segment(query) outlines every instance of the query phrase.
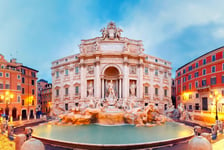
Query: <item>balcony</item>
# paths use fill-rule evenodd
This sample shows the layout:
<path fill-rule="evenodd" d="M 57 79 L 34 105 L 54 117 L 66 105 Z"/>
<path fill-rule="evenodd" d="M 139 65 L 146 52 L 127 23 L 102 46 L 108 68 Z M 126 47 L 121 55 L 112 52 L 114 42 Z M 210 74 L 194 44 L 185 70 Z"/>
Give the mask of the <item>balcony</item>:
<path fill-rule="evenodd" d="M 210 90 L 210 86 L 208 85 L 204 85 L 206 86 L 200 86 L 197 88 L 198 92 L 208 92 Z"/>

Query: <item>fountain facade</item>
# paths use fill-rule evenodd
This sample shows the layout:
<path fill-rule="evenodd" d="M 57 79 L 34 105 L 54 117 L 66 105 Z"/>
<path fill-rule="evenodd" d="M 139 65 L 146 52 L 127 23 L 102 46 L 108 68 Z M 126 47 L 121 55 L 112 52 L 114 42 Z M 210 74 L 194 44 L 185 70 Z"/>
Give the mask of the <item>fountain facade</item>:
<path fill-rule="evenodd" d="M 58 115 L 70 111 L 76 107 L 80 107 L 80 109 L 84 109 L 92 105 L 97 108 L 102 107 L 106 108 L 110 111 L 118 111 L 117 108 L 121 109 L 133 107 L 143 107 L 152 104 L 157 106 L 162 113 L 171 102 L 171 62 L 145 54 L 142 41 L 138 40 L 133 40 L 125 37 L 121 37 L 122 30 L 116 26 L 112 21 L 107 26 L 101 30 L 103 36 L 81 41 L 79 54 L 69 56 L 52 62 L 52 80 L 53 84 L 52 91 L 52 100 L 53 98 L 52 107 L 53 115 L 57 116 Z"/>

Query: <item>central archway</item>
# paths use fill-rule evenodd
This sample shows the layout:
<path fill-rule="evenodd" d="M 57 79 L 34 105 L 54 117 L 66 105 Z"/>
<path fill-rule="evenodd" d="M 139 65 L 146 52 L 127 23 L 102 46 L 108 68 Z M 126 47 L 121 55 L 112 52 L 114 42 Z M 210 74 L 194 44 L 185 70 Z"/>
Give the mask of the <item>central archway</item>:
<path fill-rule="evenodd" d="M 102 79 L 102 97 L 103 99 L 107 99 L 109 98 L 114 100 L 118 100 L 116 99 L 121 98 L 121 87 L 122 83 L 120 76 L 121 78 L 121 71 L 119 67 L 115 65 L 108 65 L 103 69 L 102 74 L 103 78 Z"/>

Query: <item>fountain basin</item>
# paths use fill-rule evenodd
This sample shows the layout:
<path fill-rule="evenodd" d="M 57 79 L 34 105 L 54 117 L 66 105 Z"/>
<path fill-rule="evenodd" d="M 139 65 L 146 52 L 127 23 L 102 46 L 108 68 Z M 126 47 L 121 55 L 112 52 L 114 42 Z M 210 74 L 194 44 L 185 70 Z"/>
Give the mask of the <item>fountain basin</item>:
<path fill-rule="evenodd" d="M 194 136 L 193 128 L 178 123 L 172 122 L 167 122 L 164 124 L 159 126 L 149 127 L 136 127 L 133 125 L 104 126 L 96 124 L 85 125 L 67 126 L 47 125 L 43 125 L 32 128 L 34 129 L 33 137 L 41 140 L 45 143 L 48 143 L 71 148 L 96 149 L 125 149 L 144 148 L 160 146 L 177 143 L 178 142 L 189 139 Z"/>

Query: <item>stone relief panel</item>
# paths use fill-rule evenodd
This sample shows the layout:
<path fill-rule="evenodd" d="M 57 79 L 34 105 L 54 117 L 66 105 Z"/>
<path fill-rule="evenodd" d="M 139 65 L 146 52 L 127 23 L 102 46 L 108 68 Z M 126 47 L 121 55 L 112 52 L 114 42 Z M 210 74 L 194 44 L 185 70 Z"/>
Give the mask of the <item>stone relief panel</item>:
<path fill-rule="evenodd" d="M 94 66 L 90 65 L 87 67 L 87 72 L 89 75 L 93 75 L 94 73 Z"/>
<path fill-rule="evenodd" d="M 130 74 L 136 74 L 136 70 L 138 68 L 135 66 L 130 66 L 129 71 Z"/>

